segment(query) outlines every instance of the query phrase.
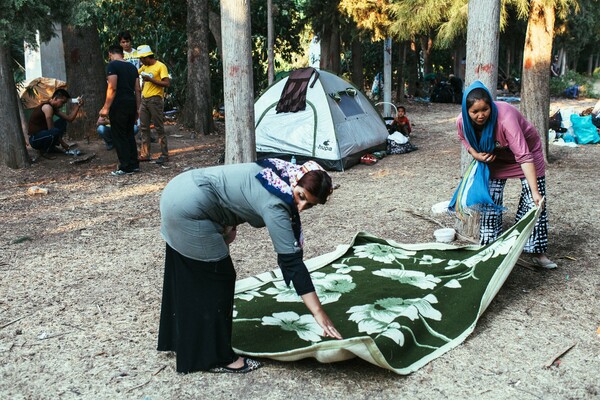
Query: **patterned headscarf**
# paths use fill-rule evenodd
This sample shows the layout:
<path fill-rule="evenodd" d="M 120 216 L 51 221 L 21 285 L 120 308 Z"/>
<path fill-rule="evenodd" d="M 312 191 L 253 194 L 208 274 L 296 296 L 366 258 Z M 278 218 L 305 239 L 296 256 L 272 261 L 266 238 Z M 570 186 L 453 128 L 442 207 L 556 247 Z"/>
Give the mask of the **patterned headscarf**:
<path fill-rule="evenodd" d="M 299 214 L 299 212 L 293 198 L 293 190 L 297 185 L 298 181 L 307 173 L 314 170 L 324 170 L 319 164 L 311 160 L 301 165 L 297 165 L 280 159 L 272 158 L 257 161 L 257 164 L 265 168 L 258 173 L 256 177 L 268 191 L 281 199 L 291 206 L 292 210 L 292 227 L 300 248 L 304 242 Z"/>
<path fill-rule="evenodd" d="M 487 206 L 500 207 L 493 202 L 489 192 L 489 180 L 490 172 L 487 164 L 474 159 L 468 167 L 449 205 L 448 209 L 455 212 L 460 219 L 466 215 L 470 215 L 469 210 L 481 211 L 482 207 Z M 494 130 L 496 125 L 498 113 L 497 108 L 493 100 L 491 102 L 491 114 L 482 131 L 481 137 L 478 142 L 467 107 L 467 97 L 472 90 L 480 88 L 486 91 L 490 99 L 492 99 L 490 92 L 481 81 L 476 81 L 470 85 L 464 93 L 462 101 L 462 120 L 464 137 L 471 147 L 478 152 L 493 153 L 495 146 Z"/>

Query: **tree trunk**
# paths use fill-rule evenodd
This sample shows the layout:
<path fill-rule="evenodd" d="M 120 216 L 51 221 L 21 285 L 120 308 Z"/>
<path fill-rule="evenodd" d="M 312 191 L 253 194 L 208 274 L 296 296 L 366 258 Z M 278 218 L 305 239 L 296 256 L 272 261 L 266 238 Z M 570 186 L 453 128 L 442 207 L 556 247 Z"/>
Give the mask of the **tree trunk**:
<path fill-rule="evenodd" d="M 340 34 L 339 23 L 336 19 L 333 29 L 331 40 L 332 40 L 330 50 L 331 62 L 332 70 L 335 74 L 339 75 L 341 72 L 341 41 Z"/>
<path fill-rule="evenodd" d="M 362 91 L 364 91 L 364 85 L 363 62 L 361 42 L 360 38 L 357 35 L 353 40 L 351 45 L 352 47 L 352 82 Z"/>
<path fill-rule="evenodd" d="M 253 74 L 251 48 L 250 2 L 243 0 L 221 0 L 220 4 L 223 48 L 223 68 L 224 96 L 226 131 L 226 140 L 225 163 L 230 164 L 256 161 L 254 105 L 253 88 Z"/>
<path fill-rule="evenodd" d="M 392 39 L 389 37 L 383 41 L 384 45 L 383 50 L 383 58 L 384 62 L 383 75 L 384 84 L 383 87 L 383 116 L 387 117 L 391 116 L 391 108 L 390 104 L 392 99 L 391 93 L 392 85 Z"/>
<path fill-rule="evenodd" d="M 209 34 L 208 0 L 187 0 L 187 68 L 187 90 L 183 116 L 183 124 L 194 131 L 206 135 L 213 131 L 212 107 L 210 79 Z"/>
<path fill-rule="evenodd" d="M 328 70 L 336 74 L 340 74 L 340 42 L 339 23 L 336 17 L 330 25 L 324 27 L 320 42 L 321 44 L 321 50 L 320 69 Z"/>
<path fill-rule="evenodd" d="M 268 57 L 268 85 L 271 86 L 274 82 L 275 78 L 274 67 L 274 37 L 273 14 L 273 0 L 267 0 L 267 35 Z"/>
<path fill-rule="evenodd" d="M 465 88 L 477 80 L 481 81 L 489 90 L 495 100 L 498 75 L 499 32 L 500 24 L 500 0 L 470 0 L 468 8 L 467 47 L 466 55 Z M 473 217 L 468 217 L 464 220 L 458 220 L 457 228 L 463 235 L 474 238 L 479 238 L 479 218 L 477 214 Z M 463 175 L 473 159 L 462 146 L 461 157 L 461 172 Z"/>
<path fill-rule="evenodd" d="M 416 97 L 424 97 L 423 88 L 418 80 L 419 60 L 416 44 L 414 41 L 411 41 L 407 53 L 407 64 L 406 62 L 407 69 L 408 89 L 408 93 Z"/>
<path fill-rule="evenodd" d="M 223 53 L 222 49 L 221 26 L 221 20 L 219 15 L 213 11 L 209 11 L 209 29 L 215 40 L 217 47 L 217 51 L 221 58 Z"/>
<path fill-rule="evenodd" d="M 324 26 L 322 31 L 319 36 L 320 52 L 319 69 L 331 70 L 330 61 L 330 55 L 331 39 L 332 31 L 330 27 Z"/>
<path fill-rule="evenodd" d="M 62 31 L 65 59 L 67 81 L 69 93 L 74 97 L 83 96 L 86 104 L 81 109 L 76 119 L 69 126 L 67 131 L 69 136 L 74 139 L 91 138 L 96 138 L 96 123 L 99 111 L 104 103 L 106 91 L 106 75 L 103 55 L 107 54 L 108 49 L 101 49 L 97 26 L 93 23 L 91 26 L 85 27 L 62 26 Z"/>
<path fill-rule="evenodd" d="M 405 102 L 404 94 L 405 96 L 405 86 L 405 74 L 406 68 L 405 68 L 407 57 L 407 42 L 401 42 L 398 53 L 399 55 L 398 61 L 397 76 L 396 103 L 401 103 Z"/>
<path fill-rule="evenodd" d="M 548 161 L 548 136 L 550 99 L 549 92 L 549 73 L 552 56 L 552 47 L 555 16 L 555 11 L 553 7 L 545 5 L 543 0 L 533 0 L 530 5 L 530 11 L 524 49 L 524 56 L 521 97 L 521 105 L 520 109 L 523 114 L 536 128 L 542 139 L 545 160 Z"/>
<path fill-rule="evenodd" d="M 30 165 L 30 159 L 27 150 L 20 118 L 17 92 L 10 60 L 11 60 L 9 48 L 0 43 L 0 87 L 3 94 L 0 98 L 0 109 L 4 111 L 0 113 L 0 147 L 0 163 L 14 169 L 26 167 Z"/>
<path fill-rule="evenodd" d="M 427 36 L 420 36 L 420 40 L 421 48 L 423 59 L 423 71 L 425 75 L 426 75 L 432 72 L 432 67 L 431 63 L 430 58 L 431 51 L 433 44 L 431 37 Z"/>

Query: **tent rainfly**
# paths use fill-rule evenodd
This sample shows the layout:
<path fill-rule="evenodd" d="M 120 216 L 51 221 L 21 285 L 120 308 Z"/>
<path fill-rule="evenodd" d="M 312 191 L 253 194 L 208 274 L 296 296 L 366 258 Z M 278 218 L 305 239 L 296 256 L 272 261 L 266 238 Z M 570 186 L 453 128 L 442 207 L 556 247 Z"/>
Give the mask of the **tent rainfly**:
<path fill-rule="evenodd" d="M 306 105 L 300 111 L 288 112 L 282 111 L 283 93 L 288 90 L 285 85 L 294 72 L 273 85 L 255 102 L 256 130 L 256 150 L 259 159 L 274 157 L 290 160 L 293 155 L 300 163 L 310 159 L 317 161 L 326 169 L 341 171 L 358 163 L 362 155 L 379 150 L 385 150 L 388 132 L 381 116 L 366 96 L 352 84 L 330 72 L 311 70 L 302 89 L 306 91 L 305 98 Z"/>

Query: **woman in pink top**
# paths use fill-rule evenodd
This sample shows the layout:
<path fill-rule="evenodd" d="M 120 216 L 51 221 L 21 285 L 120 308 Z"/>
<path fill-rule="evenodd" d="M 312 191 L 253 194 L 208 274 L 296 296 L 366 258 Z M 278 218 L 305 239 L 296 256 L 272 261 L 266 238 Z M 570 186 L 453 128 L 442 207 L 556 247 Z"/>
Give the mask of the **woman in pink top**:
<path fill-rule="evenodd" d="M 489 168 L 489 204 L 481 202 L 480 235 L 480 244 L 485 245 L 496 239 L 502 233 L 503 193 L 507 178 L 520 178 L 522 188 L 516 218 L 517 222 L 532 208 L 539 205 L 545 194 L 545 165 L 543 156 L 541 139 L 535 127 L 514 107 L 507 103 L 492 101 L 490 93 L 481 82 L 477 81 L 466 90 L 463 100 L 463 111 L 457 120 L 458 134 L 463 144 L 471 156 L 480 163 L 485 164 L 484 170 Z M 544 208 L 529 240 L 524 248 L 524 252 L 532 254 L 532 264 L 549 269 L 558 267 L 545 254 L 548 247 L 548 221 L 545 203 Z"/>

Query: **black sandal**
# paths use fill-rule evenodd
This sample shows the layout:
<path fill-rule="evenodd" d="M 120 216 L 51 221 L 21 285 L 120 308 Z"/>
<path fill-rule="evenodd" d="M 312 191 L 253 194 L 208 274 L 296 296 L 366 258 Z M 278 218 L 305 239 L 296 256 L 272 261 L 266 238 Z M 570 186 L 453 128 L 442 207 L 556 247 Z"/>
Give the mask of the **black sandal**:
<path fill-rule="evenodd" d="M 237 368 L 232 368 L 224 366 L 222 367 L 216 367 L 209 370 L 209 372 L 216 373 L 247 373 L 255 370 L 261 367 L 263 365 L 260 362 L 249 358 L 243 358 L 244 362 L 244 366 Z"/>

